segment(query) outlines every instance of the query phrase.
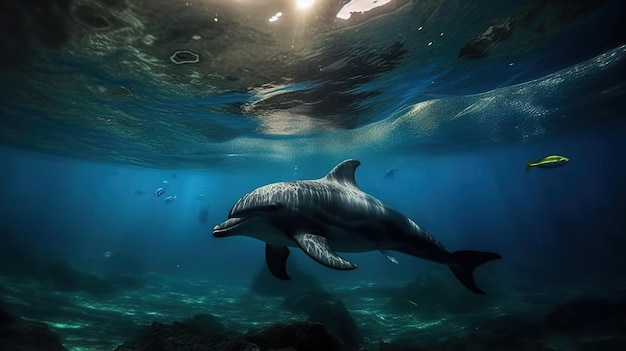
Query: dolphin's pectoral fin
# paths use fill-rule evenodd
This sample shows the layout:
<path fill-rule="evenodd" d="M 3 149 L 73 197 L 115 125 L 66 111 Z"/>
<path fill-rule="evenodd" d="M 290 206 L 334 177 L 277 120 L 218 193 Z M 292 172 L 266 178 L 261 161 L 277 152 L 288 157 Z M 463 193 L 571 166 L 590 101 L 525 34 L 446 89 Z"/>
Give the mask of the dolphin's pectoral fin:
<path fill-rule="evenodd" d="M 301 233 L 295 235 L 294 238 L 302 250 L 303 250 L 311 257 L 320 263 L 334 269 L 345 270 L 356 269 L 358 266 L 338 256 L 328 245 L 327 239 L 322 236 L 309 233 Z"/>
<path fill-rule="evenodd" d="M 389 260 L 393 263 L 398 264 L 398 262 L 396 258 L 391 255 L 388 251 L 384 250 L 380 250 L 381 253 Z"/>
<path fill-rule="evenodd" d="M 277 278 L 283 280 L 291 280 L 290 276 L 286 273 L 286 262 L 290 252 L 286 246 L 282 246 L 266 244 L 266 262 L 269 269 L 272 274 Z"/>

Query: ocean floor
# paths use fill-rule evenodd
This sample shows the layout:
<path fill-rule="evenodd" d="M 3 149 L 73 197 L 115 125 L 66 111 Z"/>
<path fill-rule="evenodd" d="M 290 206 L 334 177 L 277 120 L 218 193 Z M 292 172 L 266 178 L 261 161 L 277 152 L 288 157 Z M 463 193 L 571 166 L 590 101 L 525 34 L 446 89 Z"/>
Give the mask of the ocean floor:
<path fill-rule="evenodd" d="M 625 304 L 600 297 L 583 295 L 571 290 L 540 292 L 512 292 L 492 298 L 480 306 L 479 300 L 453 301 L 435 296 L 426 297 L 418 292 L 411 298 L 413 288 L 433 292 L 432 288 L 407 285 L 379 287 L 368 282 L 328 285 L 304 290 L 291 296 L 276 296 L 251 291 L 250 282 L 232 282 L 217 284 L 213 281 L 187 277 L 152 274 L 146 275 L 143 287 L 99 294 L 77 291 L 53 291 L 47 281 L 0 274 L 0 301 L 9 312 L 28 320 L 45 322 L 68 350 L 113 350 L 135 336 L 142 328 L 156 321 L 165 324 L 188 319 L 196 315 L 211 315 L 228 330 L 242 333 L 279 323 L 318 320 L 324 321 L 324 316 L 313 317 L 321 308 L 310 309 L 317 303 L 334 304 L 332 321 L 347 320 L 339 326 L 328 326 L 335 334 L 350 333 L 357 335 L 343 339 L 359 339 L 348 343 L 353 349 L 384 350 L 421 350 L 438 349 L 471 350 L 493 349 L 520 350 L 588 350 L 604 345 L 605 350 L 626 345 L 620 333 L 626 330 Z M 341 329 L 352 322 L 356 328 Z M 535 339 L 529 347 L 528 334 Z M 490 297 L 478 296 L 485 301 Z M 489 340 L 486 344 L 478 339 Z"/>

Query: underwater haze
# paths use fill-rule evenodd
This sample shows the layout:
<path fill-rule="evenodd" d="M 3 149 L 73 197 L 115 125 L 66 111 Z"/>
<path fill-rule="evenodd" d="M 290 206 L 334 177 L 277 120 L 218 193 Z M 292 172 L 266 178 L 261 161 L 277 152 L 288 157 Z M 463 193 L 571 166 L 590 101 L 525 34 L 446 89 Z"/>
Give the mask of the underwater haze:
<path fill-rule="evenodd" d="M 626 3 L 621 0 L 573 0 L 457 1 L 429 0 L 0 0 L 0 350 L 158 350 L 387 350 L 614 350 L 626 348 L 626 162 Z M 351 171 L 314 183 L 292 183 L 287 203 L 271 201 L 231 212 L 240 197 L 270 183 L 322 179 L 343 160 L 360 160 L 351 183 Z M 248 216 L 278 229 L 290 244 L 286 270 L 292 280 L 282 280 L 275 249 L 284 245 L 268 241 L 267 227 L 254 227 L 245 235 L 220 237 L 217 227 Z M 395 220 L 425 230 L 450 251 L 437 251 L 427 235 L 402 237 Z M 496 253 L 502 258 L 468 264 L 453 253 L 466 250 Z M 331 269 L 334 257 L 359 266 L 355 269 Z M 389 206 L 363 204 L 361 190 Z M 297 236 L 312 234 L 317 250 L 308 249 Z M 484 295 L 474 293 L 463 277 L 468 272 Z M 317 183 L 335 190 L 318 195 Z"/>

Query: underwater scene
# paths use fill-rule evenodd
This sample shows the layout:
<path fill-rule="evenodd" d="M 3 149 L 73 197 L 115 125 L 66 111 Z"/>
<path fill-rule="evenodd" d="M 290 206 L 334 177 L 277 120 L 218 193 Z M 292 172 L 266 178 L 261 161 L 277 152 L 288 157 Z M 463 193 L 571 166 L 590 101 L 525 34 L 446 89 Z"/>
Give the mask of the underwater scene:
<path fill-rule="evenodd" d="M 0 351 L 410 351 L 477 351 L 488 350 L 581 351 L 626 349 L 626 19 L 624 0 L 0 0 Z"/>

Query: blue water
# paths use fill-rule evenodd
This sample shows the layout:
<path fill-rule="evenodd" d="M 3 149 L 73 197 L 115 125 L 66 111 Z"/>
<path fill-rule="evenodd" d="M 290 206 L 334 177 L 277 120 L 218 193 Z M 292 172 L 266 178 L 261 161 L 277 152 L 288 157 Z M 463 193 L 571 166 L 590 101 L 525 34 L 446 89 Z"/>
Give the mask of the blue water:
<path fill-rule="evenodd" d="M 217 1 L 188 2 L 127 0 L 123 1 L 6 1 L 0 5 L 4 20 L 0 43 L 7 49 L 0 59 L 0 306 L 26 319 L 46 322 L 69 350 L 112 350 L 133 337 L 136 330 L 155 321 L 170 323 L 201 313 L 216 315 L 230 330 L 245 332 L 257 326 L 308 318 L 283 306 L 283 298 L 304 294 L 293 286 L 313 279 L 343 302 L 361 334 L 360 345 L 375 350 L 379 342 L 415 349 L 452 349 L 441 342 L 466 337 L 486 338 L 499 332 L 490 324 L 503 316 L 539 320 L 569 299 L 589 295 L 617 301 L 625 300 L 626 193 L 625 38 L 623 1 L 485 1 L 481 2 L 395 1 L 347 21 L 334 17 L 342 3 L 317 1 L 308 12 L 297 12 L 290 1 Z M 360 188 L 418 223 L 451 250 L 497 251 L 503 258 L 475 269 L 476 282 L 488 294 L 478 300 L 443 266 L 396 252 L 397 266 L 379 252 L 340 254 L 360 268 L 339 272 L 322 266 L 294 247 L 286 267 L 295 279 L 291 287 L 266 276 L 264 242 L 247 237 L 214 238 L 211 228 L 226 219 L 233 204 L 248 191 L 273 182 L 321 178 L 338 163 L 349 158 L 361 160 L 355 176 Z M 582 317 L 592 328 L 556 332 L 545 326 L 537 342 L 555 350 L 579 350 L 601 347 L 621 348 L 625 341 L 597 315 Z M 404 287 L 421 282 L 423 288 L 412 291 L 421 310 L 406 312 L 391 306 Z M 559 168 L 525 170 L 527 160 L 536 161 L 547 155 L 565 155 L 571 162 Z M 460 49 L 482 34 L 492 43 L 477 57 L 462 57 Z M 169 59 L 178 49 L 199 53 L 200 63 L 176 65 Z M 508 20 L 508 33 L 496 40 L 489 32 Z M 259 278 L 267 288 L 285 292 L 265 294 L 252 284 Z M 506 350 L 531 349 L 512 341 Z M 275 23 L 266 20 L 278 11 L 285 13 Z M 153 195 L 159 187 L 166 187 L 164 196 Z M 473 349 L 495 349 L 483 343 Z"/>

